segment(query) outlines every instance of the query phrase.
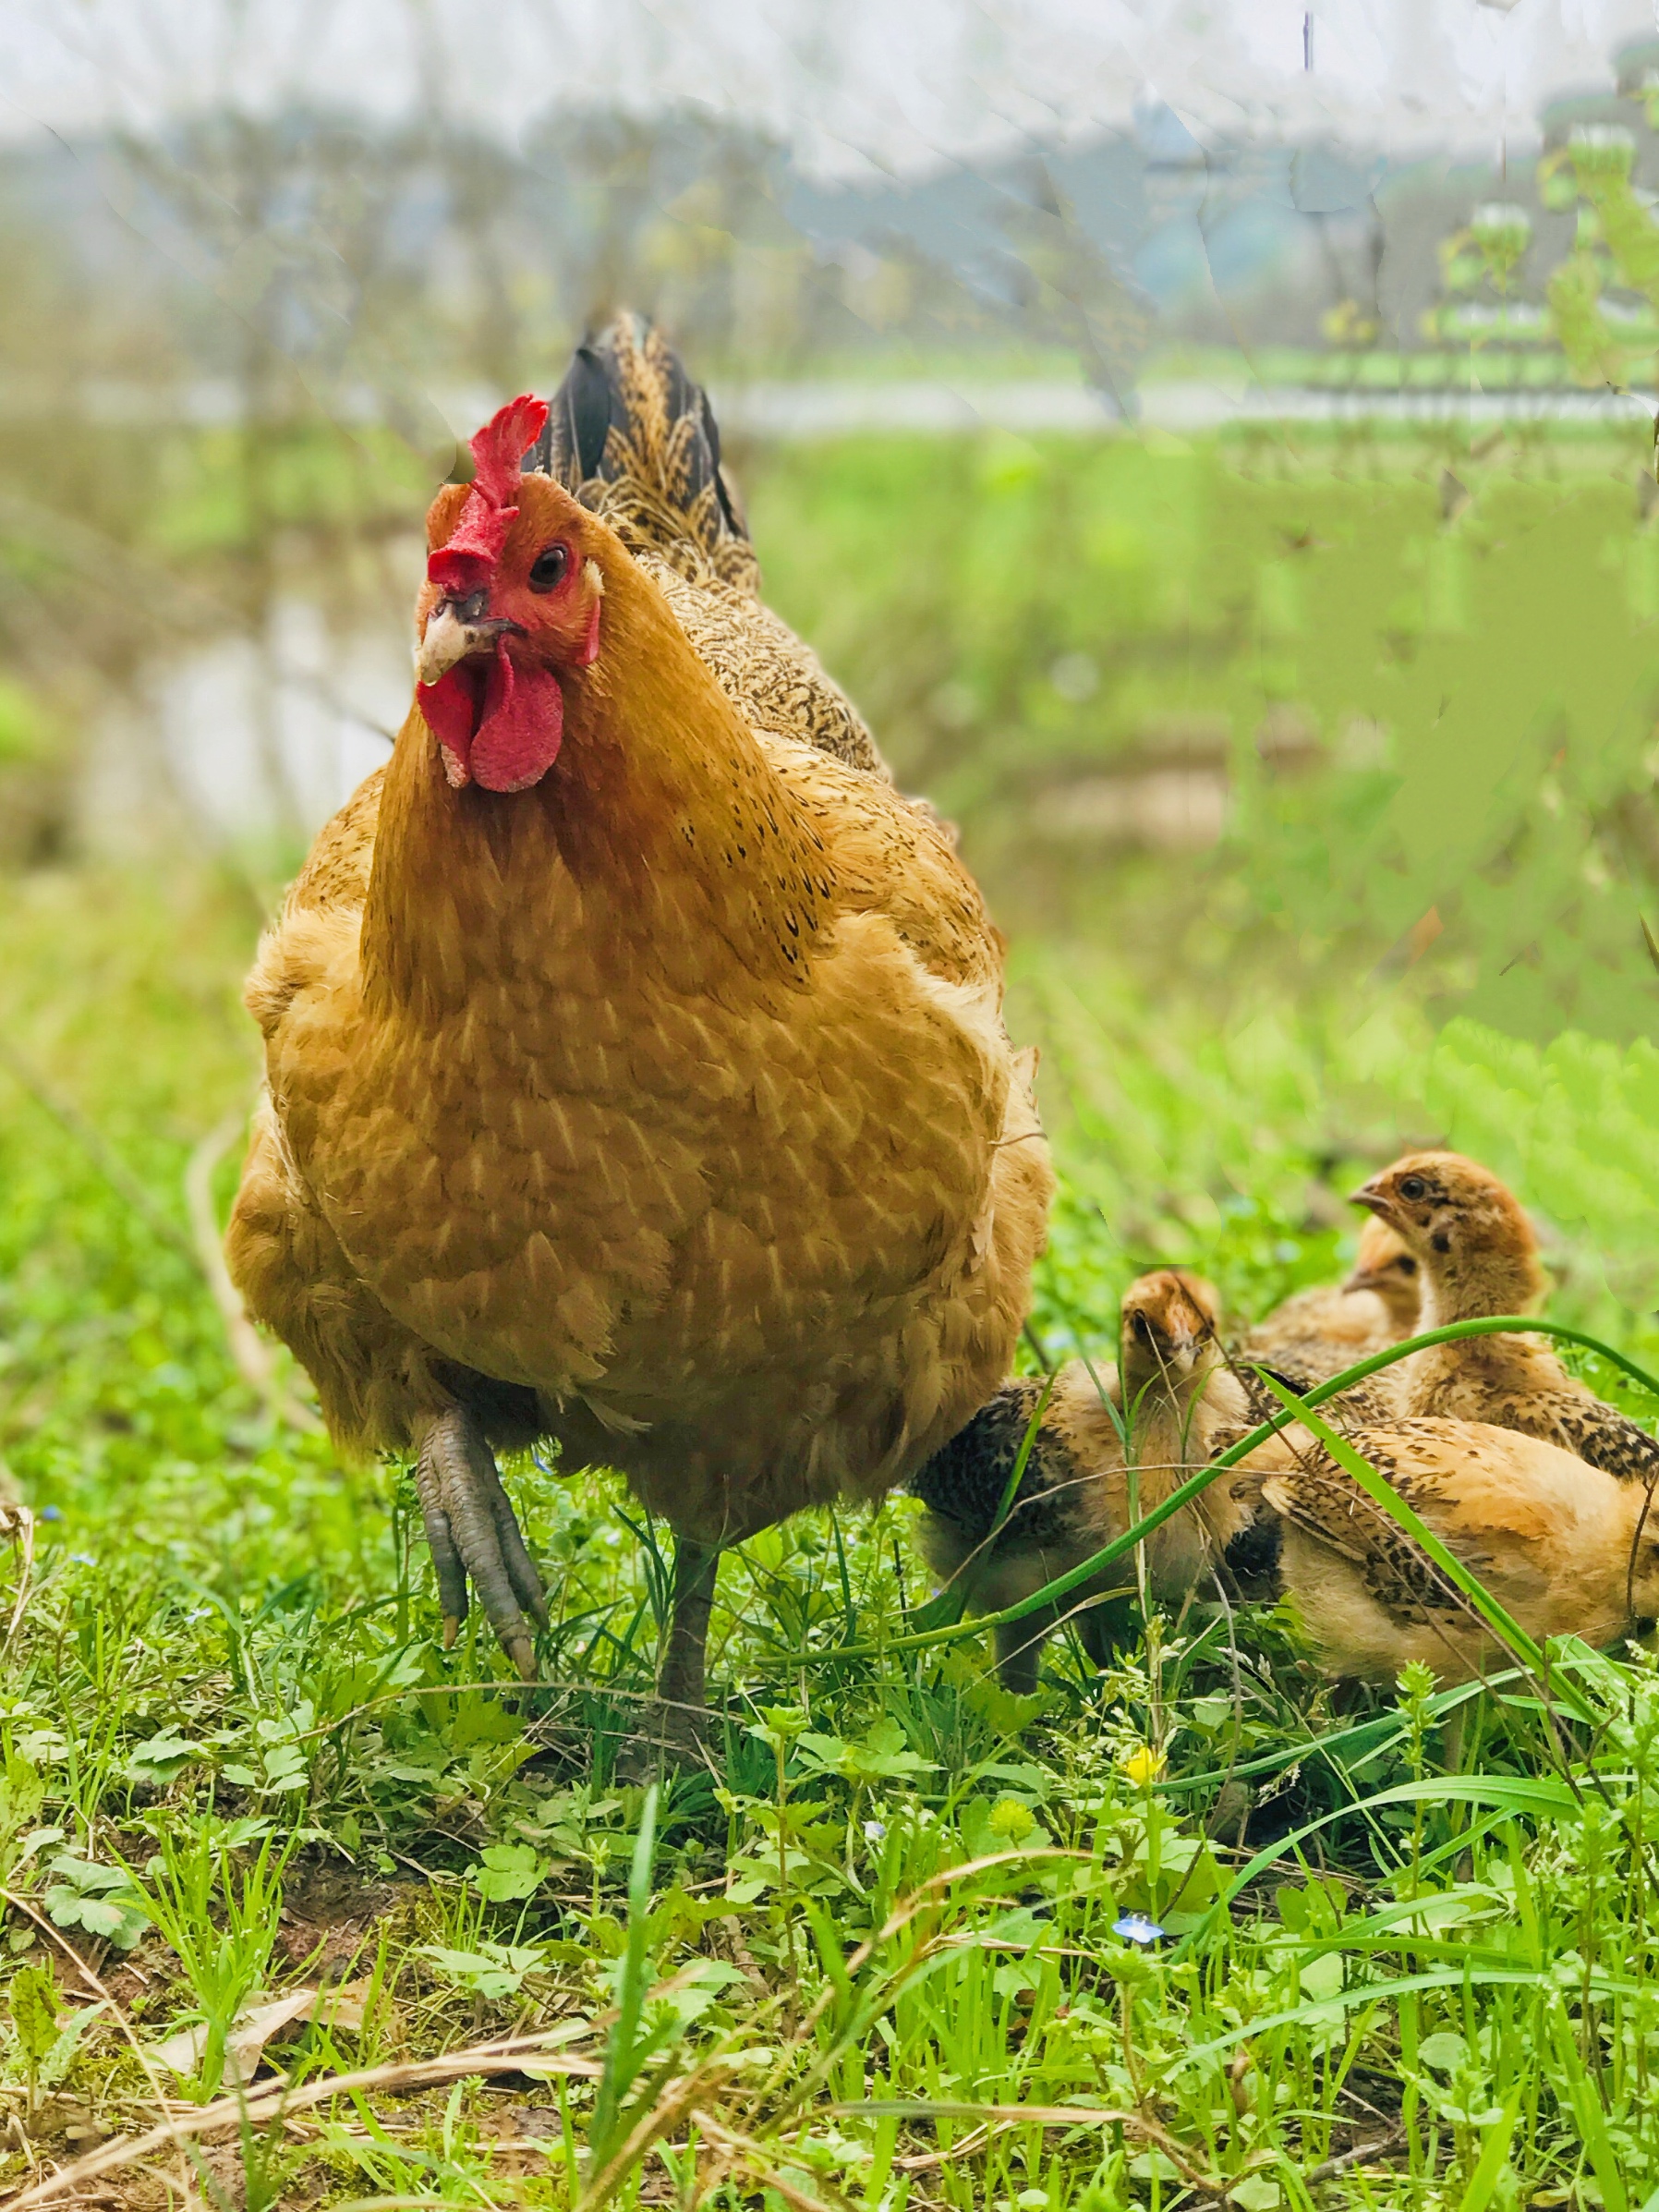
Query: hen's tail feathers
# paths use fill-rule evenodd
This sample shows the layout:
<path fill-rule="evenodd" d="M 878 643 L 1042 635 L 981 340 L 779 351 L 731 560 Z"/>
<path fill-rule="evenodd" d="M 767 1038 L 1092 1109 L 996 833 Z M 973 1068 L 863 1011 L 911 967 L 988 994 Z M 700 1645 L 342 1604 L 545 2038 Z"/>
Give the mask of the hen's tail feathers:
<path fill-rule="evenodd" d="M 579 346 L 551 406 L 548 426 L 526 466 L 544 469 L 605 520 L 632 551 L 655 553 L 694 583 L 713 577 L 757 597 L 759 574 L 742 513 L 721 469 L 719 430 L 706 394 L 689 376 L 660 332 L 643 317 L 623 311 L 600 335 Z"/>
<path fill-rule="evenodd" d="M 744 518 L 721 468 L 719 431 L 707 398 L 659 331 L 645 319 L 624 311 L 599 336 L 580 346 L 552 402 L 547 429 L 524 466 L 546 470 L 607 523 L 657 582 L 696 652 L 752 729 L 804 742 L 888 781 L 887 772 L 863 719 L 804 643 L 759 601 L 759 573 Z"/>

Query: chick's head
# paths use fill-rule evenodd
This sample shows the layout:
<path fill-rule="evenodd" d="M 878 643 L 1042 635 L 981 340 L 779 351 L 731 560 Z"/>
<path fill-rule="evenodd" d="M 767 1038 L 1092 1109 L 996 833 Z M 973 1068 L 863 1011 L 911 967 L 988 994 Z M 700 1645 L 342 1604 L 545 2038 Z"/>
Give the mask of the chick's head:
<path fill-rule="evenodd" d="M 1133 1400 L 1150 1386 L 1185 1397 L 1211 1372 L 1221 1356 L 1218 1343 L 1219 1299 L 1213 1286 L 1193 1273 L 1168 1268 L 1139 1276 L 1125 1294 L 1120 1309 L 1120 1373 L 1126 1399 Z"/>
<path fill-rule="evenodd" d="M 500 793 L 523 790 L 540 781 L 558 757 L 563 732 L 565 683 L 591 666 L 599 654 L 604 574 L 599 555 L 616 550 L 602 526 L 545 473 L 523 474 L 522 462 L 547 423 L 546 404 L 525 395 L 501 409 L 471 440 L 476 472 L 470 486 L 446 485 L 428 511 L 428 577 L 417 606 L 418 705 L 436 740 L 448 781 L 457 788 L 472 782 Z"/>
<path fill-rule="evenodd" d="M 1366 1208 L 1399 1239 L 1434 1285 L 1464 1293 L 1490 1284 L 1494 1312 L 1529 1307 L 1543 1294 L 1544 1280 L 1536 1236 L 1519 1201 L 1494 1173 L 1459 1154 L 1436 1151 L 1408 1154 L 1353 1192 L 1352 1202 Z"/>
<path fill-rule="evenodd" d="M 1358 1242 L 1355 1268 L 1342 1287 L 1349 1292 L 1371 1291 L 1384 1305 L 1391 1327 L 1399 1337 L 1411 1333 L 1417 1325 L 1422 1300 L 1421 1263 L 1394 1229 L 1374 1214 L 1363 1225 Z"/>

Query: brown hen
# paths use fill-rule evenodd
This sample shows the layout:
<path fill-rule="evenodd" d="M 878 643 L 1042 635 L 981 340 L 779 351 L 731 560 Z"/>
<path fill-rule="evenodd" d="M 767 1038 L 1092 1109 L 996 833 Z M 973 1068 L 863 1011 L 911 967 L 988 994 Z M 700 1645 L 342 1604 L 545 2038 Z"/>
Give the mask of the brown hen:
<path fill-rule="evenodd" d="M 720 1550 L 811 1503 L 880 1496 L 948 1439 L 1008 1369 L 1052 1185 L 1024 1060 L 1011 1049 L 1000 1018 L 1001 943 L 945 837 L 869 766 L 748 721 L 693 646 L 662 589 L 605 521 L 534 468 L 547 410 L 519 400 L 475 438 L 476 481 L 441 491 L 429 517 L 429 579 L 417 605 L 420 687 L 392 758 L 323 832 L 261 950 L 247 995 L 265 1034 L 268 1086 L 228 1237 L 232 1270 L 253 1313 L 285 1338 L 312 1374 L 333 1434 L 348 1449 L 413 1450 L 448 1636 L 466 1611 L 469 1576 L 503 1646 L 527 1678 L 543 1592 L 494 1467 L 493 1447 L 554 1438 L 566 1465 L 613 1465 L 678 1535 L 672 1620 L 658 1676 L 660 1740 L 688 1751 L 703 1705 L 703 1645 Z M 677 365 L 660 420 L 634 428 L 654 451 L 666 419 L 691 456 L 674 482 L 720 502 L 707 405 Z"/>

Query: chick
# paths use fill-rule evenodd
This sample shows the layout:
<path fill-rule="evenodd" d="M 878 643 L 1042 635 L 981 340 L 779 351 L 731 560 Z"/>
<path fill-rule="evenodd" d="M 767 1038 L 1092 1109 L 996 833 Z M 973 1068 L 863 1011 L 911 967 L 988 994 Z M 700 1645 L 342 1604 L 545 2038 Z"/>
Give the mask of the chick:
<path fill-rule="evenodd" d="M 1013 1378 L 924 1468 L 910 1486 L 928 1508 L 919 1532 L 924 1555 L 943 1584 L 961 1588 L 972 1610 L 997 1611 L 1028 1596 L 1102 1548 L 1165 1497 L 1189 1465 L 1203 1463 L 1216 1425 L 1249 1422 L 1246 1394 L 1221 1364 L 1216 1296 L 1209 1285 L 1176 1270 L 1159 1270 L 1136 1280 L 1122 1302 L 1119 1369 L 1070 1365 L 1057 1377 L 1007 1519 L 993 1535 L 993 1522 L 1044 1389 L 1040 1378 Z M 1006 1687 L 1025 1694 L 1035 1688 L 1041 1645 L 1061 1618 L 1073 1614 L 1085 1649 L 1098 1666 L 1110 1658 L 1103 1623 L 1091 1602 L 1135 1587 L 1134 1560 L 1128 1556 L 1060 1602 L 997 1630 L 998 1669 Z M 1149 1587 L 1177 1601 L 1198 1583 L 1241 1517 L 1237 1512 L 1222 1532 L 1190 1507 L 1163 1525 L 1145 1544 Z"/>
<path fill-rule="evenodd" d="M 1659 1614 L 1659 1524 L 1647 1518 L 1645 1492 L 1540 1439 L 1480 1422 L 1417 1417 L 1354 1434 L 1353 1444 L 1522 1627 L 1538 1640 L 1569 1632 L 1598 1647 L 1612 1644 Z M 1325 1671 L 1335 1678 L 1387 1684 L 1411 1660 L 1423 1660 L 1446 1687 L 1471 1681 L 1505 1658 L 1503 1646 L 1411 1540 L 1305 1432 L 1294 1428 L 1273 1439 L 1244 1462 L 1269 1515 L 1255 1533 L 1272 1539 L 1271 1582 L 1292 1604 Z"/>
<path fill-rule="evenodd" d="M 1354 1270 L 1343 1282 L 1307 1290 L 1284 1302 L 1240 1340 L 1236 1354 L 1242 1362 L 1266 1367 L 1302 1391 L 1414 1332 L 1421 1302 L 1420 1262 L 1383 1221 L 1373 1218 L 1362 1230 Z"/>
<path fill-rule="evenodd" d="M 1423 1331 L 1469 1319 L 1531 1312 L 1541 1302 L 1545 1285 L 1535 1234 L 1517 1199 L 1491 1172 L 1455 1153 L 1427 1152 L 1407 1155 L 1361 1187 L 1353 1197 L 1397 1234 L 1423 1268 Z M 1471 1337 L 1415 1353 L 1377 1379 L 1397 1415 L 1445 1416 L 1492 1425 L 1553 1442 L 1620 1480 L 1652 1486 L 1659 1477 L 1659 1443 L 1625 1415 L 1607 1405 L 1565 1370 L 1552 1350 L 1540 1340 L 1507 1334 Z"/>

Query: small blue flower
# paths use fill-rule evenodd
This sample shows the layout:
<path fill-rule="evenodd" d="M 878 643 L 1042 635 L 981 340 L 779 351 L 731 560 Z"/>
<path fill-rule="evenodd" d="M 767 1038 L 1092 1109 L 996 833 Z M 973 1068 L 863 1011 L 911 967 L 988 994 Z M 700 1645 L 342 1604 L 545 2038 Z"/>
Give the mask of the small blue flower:
<path fill-rule="evenodd" d="M 866 1840 L 873 1843 L 878 1843 L 884 1840 L 887 1832 L 886 1824 L 878 1819 L 867 1819 L 863 1825 L 863 1831 Z"/>
<path fill-rule="evenodd" d="M 61 1508 L 54 1504 L 50 1504 L 42 1508 L 37 1515 L 38 1521 L 50 1523 L 61 1521 L 64 1517 Z"/>
<path fill-rule="evenodd" d="M 1166 1930 L 1144 1914 L 1132 1912 L 1123 1914 L 1113 1924 L 1112 1932 L 1124 1940 L 1143 1946 L 1154 1944 L 1165 1936 Z"/>

